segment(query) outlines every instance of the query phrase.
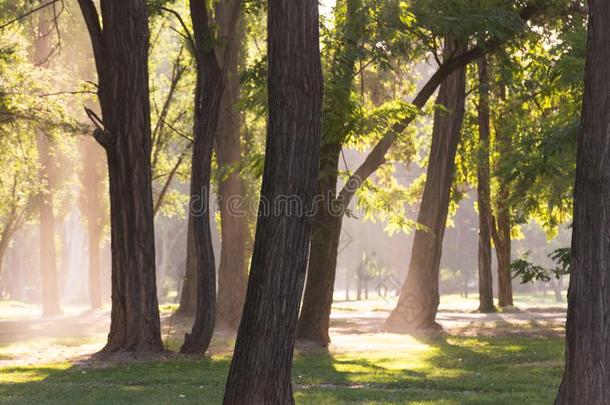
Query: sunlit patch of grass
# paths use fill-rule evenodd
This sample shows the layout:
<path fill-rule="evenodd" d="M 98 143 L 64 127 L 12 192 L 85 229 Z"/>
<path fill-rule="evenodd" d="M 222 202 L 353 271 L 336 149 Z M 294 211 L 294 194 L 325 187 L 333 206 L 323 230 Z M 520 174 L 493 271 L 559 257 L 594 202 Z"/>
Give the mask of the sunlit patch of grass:
<path fill-rule="evenodd" d="M 42 381 L 49 377 L 53 373 L 60 371 L 67 370 L 71 365 L 68 363 L 58 363 L 56 364 L 41 366 L 7 367 L 1 368 L 0 377 L 0 385 L 7 384 L 13 384 L 28 383 Z"/>
<path fill-rule="evenodd" d="M 293 371 L 295 397 L 298 404 L 489 404 L 547 404 L 552 402 L 562 371 L 563 340 L 558 338 L 504 337 L 451 337 L 444 341 L 422 342 L 407 336 L 373 334 L 363 336 L 371 341 L 371 345 L 359 344 L 360 350 L 335 352 L 319 348 L 296 353 Z M 189 358 L 140 363 L 129 363 L 98 368 L 64 365 L 0 368 L 0 403 L 39 404 L 62 404 L 67 402 L 108 404 L 119 403 L 194 403 L 221 404 L 231 354 L 220 354 L 202 359 Z M 218 341 L 218 345 L 232 344 L 227 341 Z M 390 346 L 384 350 L 382 343 L 386 343 Z"/>

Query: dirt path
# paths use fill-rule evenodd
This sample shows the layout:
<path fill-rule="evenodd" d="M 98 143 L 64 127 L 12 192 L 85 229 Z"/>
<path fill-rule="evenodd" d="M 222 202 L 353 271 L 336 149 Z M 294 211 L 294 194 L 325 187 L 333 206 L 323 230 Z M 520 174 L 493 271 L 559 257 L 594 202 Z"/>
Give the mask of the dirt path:
<path fill-rule="evenodd" d="M 0 367 L 51 363 L 80 360 L 103 348 L 109 326 L 109 311 L 88 311 L 81 308 L 69 308 L 64 315 L 52 318 L 40 318 L 37 308 L 14 304 L 0 306 Z M 509 312 L 486 314 L 477 313 L 462 307 L 442 305 L 437 318 L 443 326 L 447 334 L 463 336 L 500 335 L 539 336 L 562 335 L 566 309 L 558 307 L 527 307 Z M 331 322 L 331 333 L 332 343 L 329 349 L 334 352 L 348 352 L 374 350 L 387 352 L 422 343 L 405 335 L 383 333 L 382 326 L 394 303 L 377 300 L 378 301 L 338 302 L 334 307 Z M 162 312 L 163 337 L 165 341 L 170 331 L 170 343 L 175 349 L 189 326 L 189 320 L 173 320 L 171 332 L 169 329 L 171 312 Z M 232 334 L 217 334 L 213 346 L 213 353 L 230 353 Z"/>

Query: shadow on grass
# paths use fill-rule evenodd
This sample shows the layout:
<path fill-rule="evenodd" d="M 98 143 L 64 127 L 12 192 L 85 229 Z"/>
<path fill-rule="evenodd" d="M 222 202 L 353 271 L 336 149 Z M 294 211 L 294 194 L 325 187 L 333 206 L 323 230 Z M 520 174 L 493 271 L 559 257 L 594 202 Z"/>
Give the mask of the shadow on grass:
<path fill-rule="evenodd" d="M 446 404 L 514 404 L 520 402 L 530 404 L 551 404 L 560 380 L 563 364 L 563 340 L 555 338 L 472 338 L 450 337 L 445 340 L 420 341 L 428 346 L 419 352 L 390 354 L 360 353 L 331 354 L 327 352 L 311 353 L 296 358 L 293 378 L 299 389 L 296 395 L 297 403 L 312 404 L 346 404 L 351 403 L 382 404 L 423 403 Z"/>
<path fill-rule="evenodd" d="M 452 404 L 546 404 L 552 402 L 562 372 L 563 342 L 557 338 L 484 338 L 450 337 L 445 340 L 418 341 L 414 348 L 399 352 L 383 350 L 332 353 L 322 347 L 296 353 L 293 370 L 295 397 L 298 404 L 394 404 L 417 403 Z M 9 367 L 0 370 L 0 403 L 31 404 L 64 404 L 68 403 L 107 404 L 135 403 L 140 404 L 221 404 L 230 356 L 220 355 L 209 358 L 176 358 L 168 360 L 135 363 L 113 364 L 106 367 L 88 367 L 66 364 L 49 366 Z"/>

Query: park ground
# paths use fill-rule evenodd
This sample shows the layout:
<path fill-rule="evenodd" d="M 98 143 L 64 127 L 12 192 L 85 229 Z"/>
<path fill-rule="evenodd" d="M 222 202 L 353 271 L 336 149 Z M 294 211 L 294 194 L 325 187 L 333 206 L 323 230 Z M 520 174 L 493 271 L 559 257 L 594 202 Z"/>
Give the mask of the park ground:
<path fill-rule="evenodd" d="M 441 338 L 426 340 L 381 331 L 382 322 L 394 304 L 394 299 L 375 298 L 367 301 L 336 302 L 333 307 L 331 331 L 332 344 L 326 348 L 297 343 L 293 373 L 296 404 L 551 404 L 562 375 L 565 304 L 554 304 L 552 297 L 516 296 L 516 309 L 492 314 L 476 314 L 477 296 L 466 299 L 456 296 L 443 296 L 438 318 L 447 333 Z M 112 404 L 135 403 L 158 404 L 220 404 L 235 336 L 227 333 L 216 334 L 206 358 L 186 357 L 173 353 L 152 359 L 115 358 L 110 360 L 91 359 L 90 355 L 103 347 L 108 325 L 109 311 L 85 311 L 81 308 L 67 308 L 64 315 L 49 319 L 41 319 L 37 308 L 16 302 L 0 302 L 0 404 Z M 174 306 L 163 306 L 162 310 L 163 338 L 170 350 L 177 350 L 189 321 L 173 318 Z"/>

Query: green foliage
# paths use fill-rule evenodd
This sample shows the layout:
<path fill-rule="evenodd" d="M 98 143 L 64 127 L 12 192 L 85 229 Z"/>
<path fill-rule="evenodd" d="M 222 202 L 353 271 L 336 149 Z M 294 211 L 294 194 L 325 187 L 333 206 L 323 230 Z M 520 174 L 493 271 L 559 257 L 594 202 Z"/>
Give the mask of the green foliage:
<path fill-rule="evenodd" d="M 548 257 L 554 261 L 558 265 L 555 267 L 550 269 L 534 264 L 529 261 L 530 252 L 526 252 L 522 258 L 516 260 L 511 263 L 511 273 L 513 273 L 513 278 L 520 278 L 522 285 L 536 281 L 549 282 L 554 278 L 558 279 L 570 273 L 571 249 L 569 248 L 559 248 L 550 253 Z"/>
<path fill-rule="evenodd" d="M 434 36 L 440 38 L 447 36 L 458 39 L 476 39 L 481 42 L 491 38 L 502 40 L 512 37 L 516 33 L 524 29 L 524 24 L 518 14 L 519 10 L 514 3 L 499 0 L 414 0 L 411 7 L 411 11 L 415 17 L 416 25 L 423 30 L 428 30 Z"/>

